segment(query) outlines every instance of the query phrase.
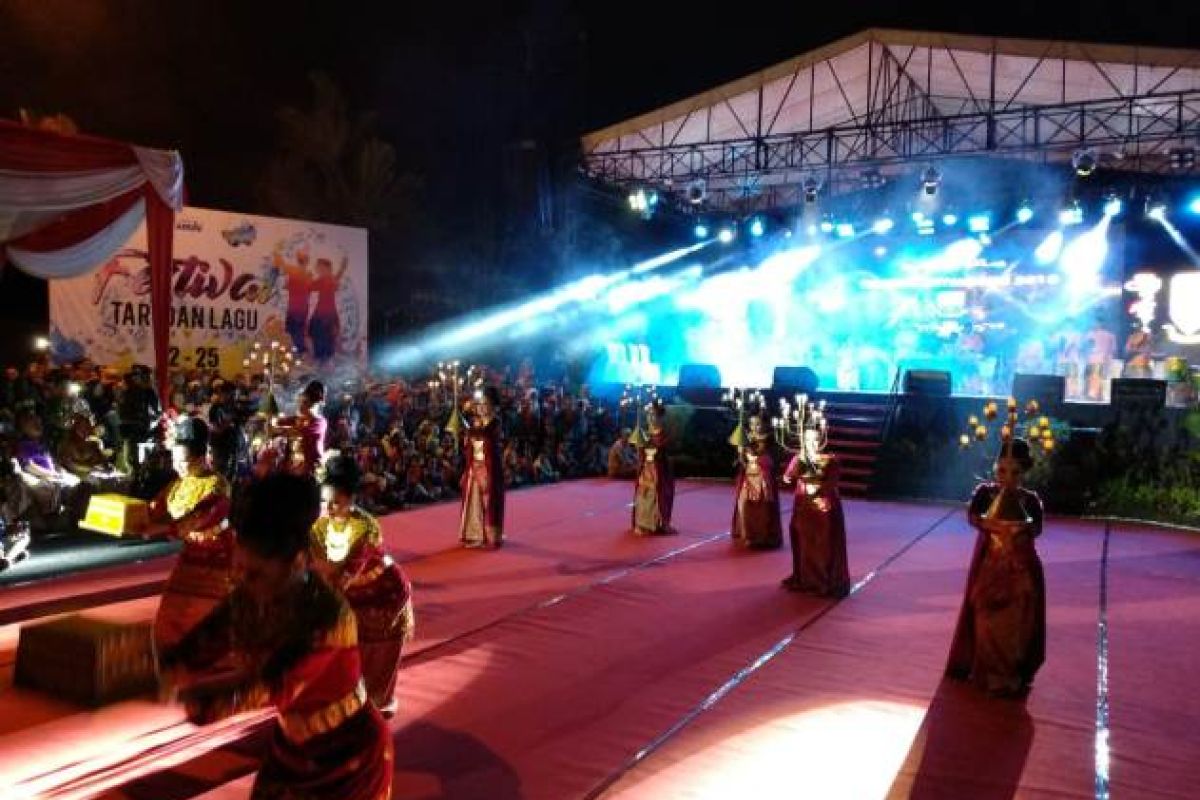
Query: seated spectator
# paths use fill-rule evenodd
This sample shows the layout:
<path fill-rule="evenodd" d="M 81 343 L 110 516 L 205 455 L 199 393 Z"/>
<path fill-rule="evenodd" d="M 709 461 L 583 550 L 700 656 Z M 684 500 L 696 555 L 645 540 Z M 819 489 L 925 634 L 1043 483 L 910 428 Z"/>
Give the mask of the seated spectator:
<path fill-rule="evenodd" d="M 74 475 L 61 469 L 55 461 L 43 440 L 43 428 L 41 419 L 33 409 L 25 408 L 17 416 L 17 426 L 19 435 L 16 456 L 21 475 L 32 498 L 34 509 L 41 517 L 39 527 L 44 529 L 64 526 L 68 527 L 83 515 L 80 506 L 80 480 Z M 86 503 L 86 496 L 81 502 Z"/>
<path fill-rule="evenodd" d="M 636 477 L 638 465 L 636 448 L 629 442 L 630 429 L 622 429 L 621 433 L 611 446 L 608 453 L 607 474 L 609 478 L 630 479 Z"/>

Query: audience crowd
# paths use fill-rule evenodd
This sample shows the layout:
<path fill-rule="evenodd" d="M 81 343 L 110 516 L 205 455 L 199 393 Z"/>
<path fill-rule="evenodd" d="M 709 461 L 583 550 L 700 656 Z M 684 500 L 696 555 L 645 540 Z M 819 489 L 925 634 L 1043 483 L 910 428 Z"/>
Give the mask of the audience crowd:
<path fill-rule="evenodd" d="M 273 435 L 269 420 L 291 404 L 303 380 L 275 386 L 269 394 L 263 375 L 242 375 L 230 380 L 201 372 L 172 374 L 169 402 L 161 403 L 148 368 L 138 366 L 124 373 L 85 361 L 57 368 L 40 359 L 24 369 L 6 368 L 0 384 L 0 519 L 6 526 L 27 521 L 35 533 L 74 530 L 92 493 L 110 490 L 150 499 L 174 477 L 169 454 L 161 439 L 165 419 L 178 414 L 198 415 L 209 422 L 211 462 L 238 487 L 261 465 L 281 463 L 287 457 L 288 439 Z M 323 413 L 328 421 L 325 450 L 354 454 L 365 477 L 361 504 L 374 514 L 456 497 L 464 459 L 449 421 L 454 403 L 443 383 L 427 380 L 365 379 L 328 387 Z M 614 414 L 617 408 L 592 401 L 586 386 L 572 388 L 556 382 L 538 382 L 528 361 L 518 369 L 486 370 L 484 380 L 500 391 L 505 483 L 512 488 L 586 476 L 634 477 L 638 458 Z M 471 401 L 465 394 L 457 399 L 460 409 Z"/>

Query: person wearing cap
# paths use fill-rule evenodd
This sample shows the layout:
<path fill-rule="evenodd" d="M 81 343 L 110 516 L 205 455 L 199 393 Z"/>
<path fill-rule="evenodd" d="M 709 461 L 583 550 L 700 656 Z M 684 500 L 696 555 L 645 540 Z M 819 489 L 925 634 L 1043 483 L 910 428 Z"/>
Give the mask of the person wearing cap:
<path fill-rule="evenodd" d="M 368 696 L 387 718 L 396 711 L 395 686 L 404 643 L 412 637 L 414 626 L 411 586 L 400 566 L 385 550 L 380 527 L 376 519 L 355 503 L 361 482 L 361 469 L 355 460 L 346 454 L 329 459 L 321 489 L 322 513 L 312 527 L 309 548 L 310 560 L 315 571 L 345 596 L 356 616 L 363 674 Z"/>
<path fill-rule="evenodd" d="M 462 498 L 460 520 L 460 539 L 465 548 L 482 548 L 489 544 L 500 549 L 504 540 L 504 511 L 505 489 L 500 424 L 497 414 L 499 406 L 499 394 L 495 388 L 489 386 L 481 392 L 475 402 L 473 420 L 464 433 L 464 452 L 467 462 L 461 481 Z"/>
<path fill-rule="evenodd" d="M 177 477 L 150 503 L 151 521 L 165 524 L 167 536 L 182 541 L 182 549 L 167 582 L 154 623 L 155 642 L 161 648 L 175 644 L 225 597 L 232 587 L 234 539 L 227 520 L 231 505 L 229 484 L 222 475 L 211 468 L 208 460 L 209 428 L 200 418 L 183 417 L 173 426 L 168 440 Z"/>

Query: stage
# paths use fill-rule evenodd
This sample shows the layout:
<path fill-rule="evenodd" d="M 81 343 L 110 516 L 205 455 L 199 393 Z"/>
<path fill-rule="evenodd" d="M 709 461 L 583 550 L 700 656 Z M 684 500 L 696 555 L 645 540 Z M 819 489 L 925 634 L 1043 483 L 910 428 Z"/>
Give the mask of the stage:
<path fill-rule="evenodd" d="M 1189 679 L 1200 641 L 1200 538 L 1196 534 L 1092 520 L 1052 519 L 1038 544 L 1047 570 L 1049 656 L 1027 703 L 987 700 L 941 679 L 973 540 L 960 506 L 846 501 L 853 595 L 837 603 L 781 591 L 777 583 L 790 569 L 790 553 L 734 551 L 727 536 L 732 503 L 729 483 L 682 481 L 676 499 L 677 536 L 640 539 L 627 534 L 631 484 L 597 479 L 540 487 L 510 494 L 506 546 L 499 552 L 466 551 L 456 547 L 457 506 L 439 504 L 384 519 L 385 536 L 415 584 L 417 635 L 400 675 L 400 712 L 392 722 L 396 747 L 395 797 L 560 800 L 565 798 L 902 797 L 940 798 L 1095 797 L 1098 773 L 1110 774 L 1114 797 L 1191 797 L 1200 778 L 1192 733 L 1200 723 L 1200 701 Z M 200 730 L 182 722 L 178 709 L 138 699 L 91 711 L 10 687 L 18 621 L 82 605 L 95 606 L 90 613 L 122 619 L 149 618 L 170 561 L 162 558 L 4 590 L 1 635 L 0 794 L 6 797 L 202 799 L 246 797 L 265 718 L 254 715 Z M 1107 733 L 1112 763 L 1097 759 L 1098 732 Z"/>

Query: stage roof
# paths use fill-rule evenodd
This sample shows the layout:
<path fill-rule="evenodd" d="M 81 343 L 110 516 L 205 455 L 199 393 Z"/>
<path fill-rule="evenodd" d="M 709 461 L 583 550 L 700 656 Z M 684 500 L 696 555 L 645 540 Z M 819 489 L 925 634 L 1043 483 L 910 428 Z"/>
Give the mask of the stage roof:
<path fill-rule="evenodd" d="M 583 136 L 584 159 L 591 173 L 612 181 L 640 180 L 670 184 L 704 177 L 719 186 L 738 172 L 778 183 L 780 172 L 834 170 L 844 166 L 981 153 L 1069 153 L 1080 146 L 1099 147 L 1114 159 L 1133 158 L 1121 168 L 1153 171 L 1169 150 L 1195 143 L 1200 113 L 1200 51 L 1001 38 L 871 28 L 732 82 Z"/>

